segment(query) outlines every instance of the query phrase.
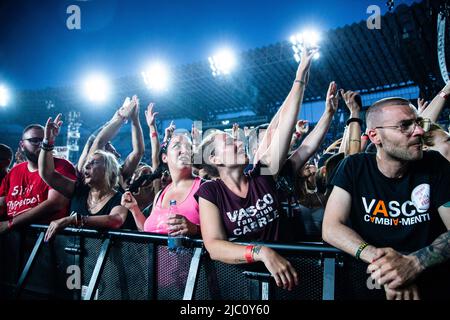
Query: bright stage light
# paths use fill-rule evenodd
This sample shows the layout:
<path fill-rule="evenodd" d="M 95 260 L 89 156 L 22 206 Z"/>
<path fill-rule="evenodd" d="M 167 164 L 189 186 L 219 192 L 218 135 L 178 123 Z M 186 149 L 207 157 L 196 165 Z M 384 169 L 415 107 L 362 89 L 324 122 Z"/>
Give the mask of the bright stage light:
<path fill-rule="evenodd" d="M 225 49 L 220 51 L 215 55 L 208 58 L 212 72 L 214 77 L 221 75 L 226 75 L 230 73 L 235 67 L 237 63 L 236 58 L 233 52 L 229 49 Z"/>
<path fill-rule="evenodd" d="M 107 100 L 110 93 L 110 85 L 108 80 L 103 76 L 99 74 L 93 74 L 88 77 L 85 81 L 83 85 L 83 89 L 87 97 L 90 101 L 99 103 L 104 102 Z"/>
<path fill-rule="evenodd" d="M 141 72 L 144 81 L 146 85 L 150 90 L 161 91 L 165 91 L 168 89 L 170 80 L 170 74 L 169 70 L 166 65 L 158 62 L 152 64 L 145 70 Z"/>
<path fill-rule="evenodd" d="M 303 46 L 307 48 L 313 48 L 319 46 L 320 38 L 320 34 L 313 30 L 305 30 L 304 32 L 291 36 L 290 39 L 294 53 L 294 58 L 296 62 L 300 62 L 301 58 L 301 49 Z M 320 56 L 319 52 L 316 52 L 313 58 L 317 60 Z"/>
<path fill-rule="evenodd" d="M 0 107 L 5 107 L 8 105 L 10 97 L 8 89 L 3 85 L 0 85 Z"/>

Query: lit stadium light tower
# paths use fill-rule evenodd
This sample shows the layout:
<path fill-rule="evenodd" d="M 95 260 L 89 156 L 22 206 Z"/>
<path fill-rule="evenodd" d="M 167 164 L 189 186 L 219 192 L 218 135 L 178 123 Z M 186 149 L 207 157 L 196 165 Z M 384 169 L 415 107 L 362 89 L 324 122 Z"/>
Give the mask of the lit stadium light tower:
<path fill-rule="evenodd" d="M 150 90 L 159 91 L 159 92 L 168 90 L 170 79 L 170 74 L 169 70 L 167 66 L 158 62 L 151 65 L 145 70 L 141 72 L 144 81 L 146 85 Z"/>
<path fill-rule="evenodd" d="M 97 74 L 88 77 L 84 82 L 83 87 L 85 94 L 90 101 L 100 103 L 106 101 L 110 93 L 110 85 L 108 80 L 104 76 Z"/>
<path fill-rule="evenodd" d="M 223 49 L 225 50 L 220 51 L 215 55 L 208 58 L 212 72 L 214 77 L 221 75 L 226 75 L 230 73 L 234 69 L 236 65 L 236 58 L 232 51 L 227 49 Z"/>
<path fill-rule="evenodd" d="M 9 92 L 7 88 L 3 85 L 0 85 L 0 107 L 5 107 L 8 105 L 9 101 Z"/>
<path fill-rule="evenodd" d="M 312 30 L 308 30 L 298 34 L 290 37 L 290 39 L 294 53 L 294 58 L 298 64 L 301 59 L 301 50 L 302 46 L 309 48 L 313 48 L 318 47 L 320 40 L 320 34 Z M 318 51 L 314 56 L 314 59 L 319 59 L 320 55 Z"/>

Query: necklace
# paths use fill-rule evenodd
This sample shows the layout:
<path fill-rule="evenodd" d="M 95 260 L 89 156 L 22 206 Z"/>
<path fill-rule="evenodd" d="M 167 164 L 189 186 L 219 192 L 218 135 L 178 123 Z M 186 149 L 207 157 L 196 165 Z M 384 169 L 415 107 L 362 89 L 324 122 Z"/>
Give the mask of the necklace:
<path fill-rule="evenodd" d="M 89 192 L 87 202 L 89 208 L 92 209 L 97 207 L 98 205 L 103 203 L 105 199 L 111 195 L 112 193 L 112 191 L 109 191 L 98 199 L 96 200 L 93 199 L 92 194 L 93 193 Z"/>

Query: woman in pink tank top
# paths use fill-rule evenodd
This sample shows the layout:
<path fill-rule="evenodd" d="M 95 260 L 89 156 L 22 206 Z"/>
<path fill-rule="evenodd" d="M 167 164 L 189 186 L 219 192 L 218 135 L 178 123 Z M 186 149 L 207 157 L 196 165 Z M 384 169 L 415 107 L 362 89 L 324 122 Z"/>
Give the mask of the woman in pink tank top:
<path fill-rule="evenodd" d="M 122 198 L 122 205 L 129 209 L 133 216 L 137 226 L 140 231 L 175 235 L 183 235 L 192 236 L 200 233 L 199 207 L 198 202 L 194 196 L 200 186 L 201 179 L 197 177 L 193 176 L 191 160 L 192 152 L 192 145 L 189 139 L 183 135 L 176 135 L 167 143 L 167 149 L 162 151 L 162 161 L 168 165 L 172 180 L 170 184 L 156 195 L 150 216 L 146 219 L 139 208 L 136 201 L 130 192 L 126 192 Z M 170 200 L 176 200 L 179 214 L 169 216 L 169 204 Z"/>

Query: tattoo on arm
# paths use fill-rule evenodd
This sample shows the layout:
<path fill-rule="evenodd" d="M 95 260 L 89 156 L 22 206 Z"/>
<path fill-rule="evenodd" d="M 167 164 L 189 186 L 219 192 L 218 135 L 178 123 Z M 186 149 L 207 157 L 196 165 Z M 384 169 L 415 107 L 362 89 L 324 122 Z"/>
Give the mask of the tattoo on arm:
<path fill-rule="evenodd" d="M 411 254 L 416 256 L 423 267 L 426 268 L 430 267 L 434 265 L 439 264 L 444 262 L 450 258 L 450 231 L 441 235 L 430 245 Z"/>

